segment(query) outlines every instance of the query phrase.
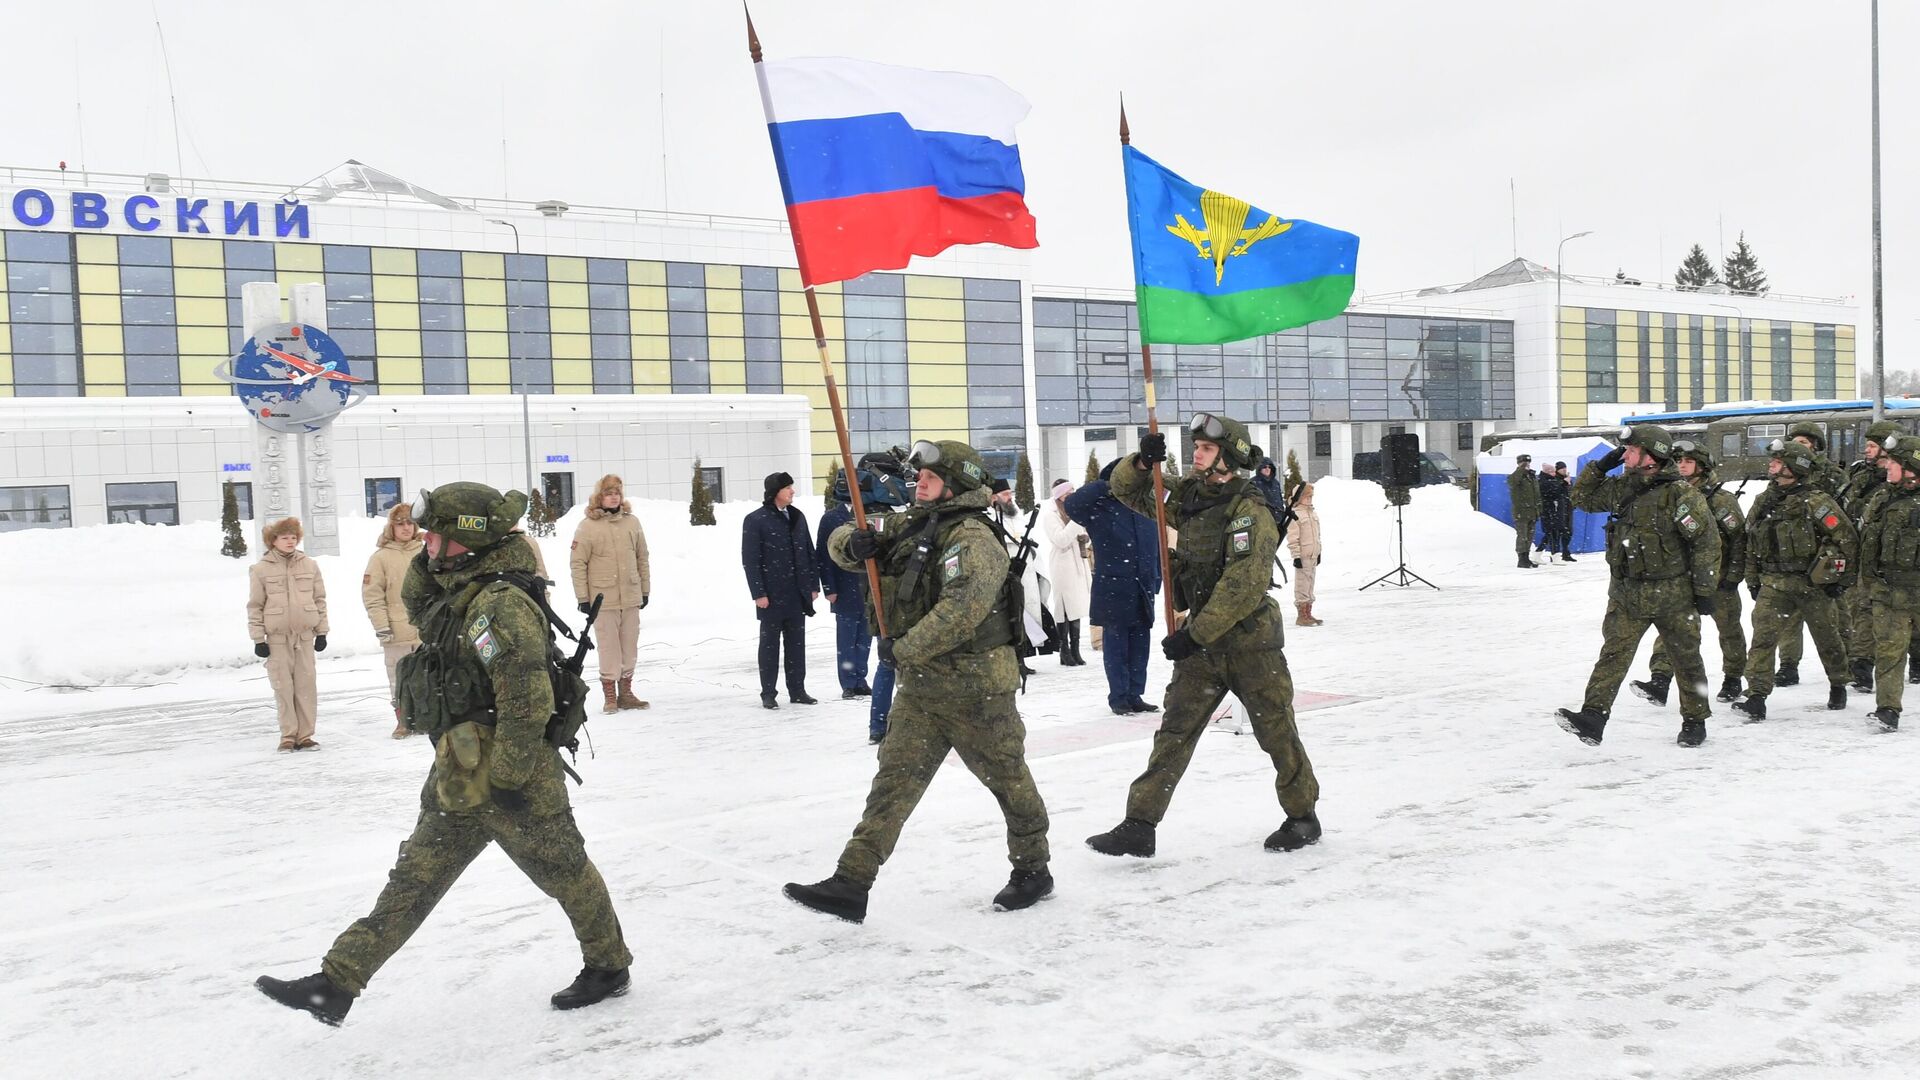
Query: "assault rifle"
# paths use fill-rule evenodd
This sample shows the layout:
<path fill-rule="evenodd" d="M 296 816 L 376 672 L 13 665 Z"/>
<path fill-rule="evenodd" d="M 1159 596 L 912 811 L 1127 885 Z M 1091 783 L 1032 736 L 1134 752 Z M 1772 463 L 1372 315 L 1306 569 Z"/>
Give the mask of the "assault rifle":
<path fill-rule="evenodd" d="M 1302 483 L 1296 487 L 1292 495 L 1283 503 L 1280 513 L 1276 515 L 1276 525 L 1281 535 L 1281 545 L 1275 549 L 1275 563 L 1280 572 L 1281 580 L 1278 584 L 1286 584 L 1289 580 L 1285 560 L 1281 553 L 1285 539 L 1285 533 L 1290 523 L 1297 519 L 1296 506 L 1307 484 Z"/>
<path fill-rule="evenodd" d="M 583 672 L 586 653 L 595 647 L 590 637 L 590 631 L 604 602 L 604 593 L 595 594 L 586 617 L 586 621 L 578 636 L 576 649 L 563 666 L 574 675 L 579 675 Z"/>

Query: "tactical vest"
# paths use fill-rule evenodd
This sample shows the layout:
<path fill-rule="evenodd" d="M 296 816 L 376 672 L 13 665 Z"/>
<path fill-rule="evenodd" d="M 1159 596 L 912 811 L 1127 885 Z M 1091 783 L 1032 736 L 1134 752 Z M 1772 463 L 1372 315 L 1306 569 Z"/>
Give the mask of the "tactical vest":
<path fill-rule="evenodd" d="M 1809 572 L 1820 549 L 1821 536 L 1812 515 L 1809 490 L 1797 484 L 1794 489 L 1766 503 L 1750 528 L 1749 544 L 1763 573 L 1802 575 Z"/>
<path fill-rule="evenodd" d="M 1861 538 L 1862 568 L 1878 580 L 1897 587 L 1920 586 L 1920 499 L 1914 492 L 1896 491 L 1876 508 Z"/>
<path fill-rule="evenodd" d="M 1884 482 L 1884 475 L 1879 469 L 1863 460 L 1849 467 L 1849 478 L 1842 494 L 1842 506 L 1844 511 L 1855 524 L 1859 524 L 1866 507 L 1872 496 Z"/>
<path fill-rule="evenodd" d="M 1676 486 L 1682 483 L 1676 476 L 1662 475 L 1628 492 L 1607 522 L 1607 560 L 1613 577 L 1631 580 L 1654 581 L 1679 577 L 1689 573 L 1691 546 L 1678 529 L 1677 515 L 1685 512 L 1681 500 L 1676 497 L 1683 489 Z"/>
<path fill-rule="evenodd" d="M 400 716 L 410 729 L 436 737 L 469 720 L 490 728 L 496 721 L 492 680 L 466 635 L 466 614 L 475 598 L 487 588 L 514 588 L 502 582 L 482 583 L 474 582 L 454 591 L 441 592 L 428 602 L 416 624 L 421 635 L 421 647 L 399 660 L 396 670 L 397 704 Z"/>
<path fill-rule="evenodd" d="M 1178 590 L 1178 598 L 1184 608 L 1195 615 L 1202 611 L 1224 572 L 1229 555 L 1228 547 L 1237 519 L 1259 513 L 1270 513 L 1263 497 L 1245 479 L 1235 478 L 1210 491 L 1204 480 L 1197 478 L 1185 482 L 1179 492 L 1181 513 L 1178 547 L 1172 569 Z M 1238 529 L 1251 529 L 1251 520 Z"/>
<path fill-rule="evenodd" d="M 960 510 L 933 510 L 924 514 L 909 512 L 900 524 L 904 531 L 885 555 L 881 569 L 888 601 L 885 614 L 888 632 L 896 638 L 906 633 L 937 606 L 946 579 L 940 567 L 941 557 L 959 530 L 971 519 L 986 523 L 984 509 L 969 508 Z M 977 654 L 1013 644 L 1025 631 L 1015 622 L 1022 618 L 1021 584 L 1013 574 L 1006 574 L 994 611 L 976 627 L 970 640 L 950 652 Z"/>

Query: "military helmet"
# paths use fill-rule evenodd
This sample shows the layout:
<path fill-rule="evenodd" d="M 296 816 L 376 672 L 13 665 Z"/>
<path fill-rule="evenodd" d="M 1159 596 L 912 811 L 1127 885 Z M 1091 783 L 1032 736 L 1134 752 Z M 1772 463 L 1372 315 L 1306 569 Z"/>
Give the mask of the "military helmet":
<path fill-rule="evenodd" d="M 1768 448 L 1770 458 L 1779 460 L 1797 477 L 1805 479 L 1815 471 L 1816 466 L 1813 452 L 1790 438 L 1773 440 Z"/>
<path fill-rule="evenodd" d="M 1619 438 L 1622 445 L 1638 447 L 1662 461 L 1672 461 L 1674 454 L 1674 440 L 1666 428 L 1653 424 L 1624 425 L 1620 430 Z"/>
<path fill-rule="evenodd" d="M 1920 476 L 1920 437 L 1902 430 L 1888 435 L 1882 444 L 1883 454 L 1895 460 L 1909 476 Z"/>
<path fill-rule="evenodd" d="M 1897 422 L 1890 420 L 1881 420 L 1870 425 L 1865 436 L 1866 440 L 1877 444 L 1884 450 L 1888 448 L 1888 438 L 1901 433 L 1903 429 Z"/>
<path fill-rule="evenodd" d="M 1690 458 L 1696 462 L 1702 470 L 1711 470 L 1714 465 L 1711 452 L 1705 441 L 1698 437 L 1688 437 L 1675 440 L 1672 445 L 1675 460 Z"/>
<path fill-rule="evenodd" d="M 475 482 L 457 482 L 430 489 L 423 489 L 412 505 L 413 518 L 424 531 L 434 533 L 476 552 L 489 548 L 504 540 L 528 510 L 528 497 L 519 491 L 509 491 L 504 494 L 489 486 Z"/>
<path fill-rule="evenodd" d="M 1251 470 L 1257 467 L 1264 455 L 1261 448 L 1251 443 L 1246 425 L 1231 418 L 1210 413 L 1198 413 L 1191 419 L 1188 429 L 1192 439 L 1214 442 L 1220 449 L 1220 457 L 1229 468 L 1236 470 Z"/>
<path fill-rule="evenodd" d="M 958 495 L 988 485 L 991 477 L 978 453 L 968 444 L 956 440 L 920 441 L 913 443 L 907 462 L 908 466 L 915 469 L 926 469 L 940 478 L 945 486 Z"/>
<path fill-rule="evenodd" d="M 1818 425 L 1810 421 L 1801 421 L 1794 424 L 1788 429 L 1787 435 L 1788 441 L 1800 436 L 1808 437 L 1813 443 L 1813 449 L 1817 451 L 1825 451 L 1827 444 L 1827 438 Z"/>

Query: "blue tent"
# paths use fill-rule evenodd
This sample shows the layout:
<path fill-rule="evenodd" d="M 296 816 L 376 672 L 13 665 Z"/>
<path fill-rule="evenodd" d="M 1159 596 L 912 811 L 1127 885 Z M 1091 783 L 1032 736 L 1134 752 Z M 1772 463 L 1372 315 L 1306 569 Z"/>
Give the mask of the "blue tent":
<path fill-rule="evenodd" d="M 1536 442 L 1513 440 L 1500 445 L 1500 455 L 1482 454 L 1475 460 L 1480 472 L 1477 510 L 1511 527 L 1513 518 L 1507 483 L 1516 457 L 1522 453 L 1530 454 L 1535 464 L 1568 461 L 1570 479 L 1576 478 L 1587 463 L 1605 457 L 1614 447 L 1603 440 L 1589 437 L 1580 439 L 1544 440 Z M 1575 509 L 1570 547 L 1573 552 L 1581 554 L 1604 551 L 1606 514 L 1597 514 Z M 1544 529 L 1536 525 L 1535 543 L 1544 541 Z"/>

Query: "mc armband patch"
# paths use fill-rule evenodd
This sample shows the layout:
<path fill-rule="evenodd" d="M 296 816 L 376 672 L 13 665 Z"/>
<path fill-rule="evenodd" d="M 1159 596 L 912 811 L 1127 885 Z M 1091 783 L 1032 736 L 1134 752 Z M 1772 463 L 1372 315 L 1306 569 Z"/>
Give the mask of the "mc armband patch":
<path fill-rule="evenodd" d="M 1254 520 L 1251 515 L 1238 517 L 1231 521 L 1228 527 L 1230 531 L 1248 529 L 1252 527 Z"/>

